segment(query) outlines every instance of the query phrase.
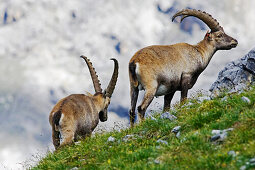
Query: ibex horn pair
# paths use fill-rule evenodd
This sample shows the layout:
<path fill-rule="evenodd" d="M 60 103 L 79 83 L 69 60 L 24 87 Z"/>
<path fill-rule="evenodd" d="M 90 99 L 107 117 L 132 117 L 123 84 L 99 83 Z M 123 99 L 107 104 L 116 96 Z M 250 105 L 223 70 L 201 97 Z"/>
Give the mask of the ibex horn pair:
<path fill-rule="evenodd" d="M 101 85 L 95 70 L 92 64 L 88 58 L 84 56 L 81 56 L 81 58 L 83 58 L 88 66 L 91 76 L 95 90 L 96 93 L 102 93 L 102 90 Z M 114 58 L 112 58 L 110 59 L 114 61 L 114 72 L 113 72 L 111 80 L 106 90 L 105 91 L 105 95 L 110 98 L 111 98 L 112 95 L 117 81 L 116 82 L 118 75 L 118 63 L 116 59 Z"/>
<path fill-rule="evenodd" d="M 115 59 L 110 59 L 114 61 L 114 70 L 109 84 L 107 88 L 103 94 L 101 85 L 95 70 L 92 64 L 87 57 L 81 56 L 85 61 L 87 63 L 96 93 L 94 95 L 90 94 L 72 94 L 58 101 L 56 105 L 53 108 L 49 116 L 49 121 L 52 127 L 52 137 L 53 143 L 56 149 L 60 146 L 66 145 L 78 140 L 79 138 L 83 138 L 90 135 L 100 121 L 107 121 L 107 109 L 117 81 L 118 75 L 118 61 Z M 64 140 L 60 144 L 60 137 Z"/>
<path fill-rule="evenodd" d="M 176 91 L 181 91 L 181 101 L 185 100 L 188 94 L 188 90 L 192 88 L 200 74 L 205 70 L 215 52 L 218 50 L 228 50 L 237 46 L 237 40 L 227 35 L 217 21 L 209 14 L 200 10 L 184 9 L 174 15 L 172 19 L 173 20 L 178 16 L 182 16 L 181 21 L 186 17 L 193 16 L 198 18 L 208 25 L 212 32 L 206 34 L 206 35 L 202 41 L 195 45 L 191 45 L 186 43 L 180 43 L 172 45 L 155 45 L 143 48 L 134 54 L 129 63 L 130 92 L 131 100 L 130 118 L 131 126 L 134 126 L 135 115 L 135 111 L 139 90 L 145 90 L 145 94 L 142 102 L 140 106 L 138 106 L 138 113 L 141 120 L 143 120 L 147 108 L 155 96 L 164 96 L 164 110 L 169 110 L 171 101 Z"/>

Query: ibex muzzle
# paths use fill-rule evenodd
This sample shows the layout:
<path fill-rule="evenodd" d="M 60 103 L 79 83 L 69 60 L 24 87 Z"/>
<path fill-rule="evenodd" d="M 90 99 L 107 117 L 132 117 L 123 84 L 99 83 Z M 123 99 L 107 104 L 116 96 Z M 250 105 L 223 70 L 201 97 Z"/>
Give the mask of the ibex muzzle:
<path fill-rule="evenodd" d="M 197 10 L 185 9 L 175 14 L 172 19 L 173 20 L 178 16 L 182 16 L 181 21 L 186 17 L 193 16 L 198 18 L 208 25 L 211 31 L 207 33 L 202 41 L 195 45 L 191 45 L 186 43 L 180 43 L 172 45 L 157 45 L 146 47 L 138 51 L 131 59 L 129 63 L 130 91 L 131 101 L 130 118 L 131 126 L 134 126 L 135 114 L 135 109 L 139 92 L 139 90 L 145 90 L 145 94 L 142 103 L 138 108 L 139 116 L 141 120 L 144 119 L 144 115 L 147 108 L 155 96 L 160 96 L 164 95 L 164 110 L 170 109 L 170 104 L 175 92 L 177 91 L 181 91 L 181 102 L 187 97 L 188 91 L 195 83 L 198 77 L 208 65 L 212 57 L 217 50 L 228 50 L 237 46 L 237 40 L 227 35 L 217 21 L 210 15 L 205 12 Z"/>
<path fill-rule="evenodd" d="M 103 122 L 107 120 L 107 109 L 117 81 L 118 75 L 118 61 L 115 59 L 110 59 L 114 61 L 114 70 L 110 82 L 108 86 L 104 92 L 102 92 L 101 85 L 95 70 L 87 57 L 81 56 L 84 59 L 88 66 L 91 76 L 95 90 L 95 94 L 93 95 L 88 93 L 87 95 L 81 94 L 73 94 L 62 99 L 55 105 L 51 112 L 49 116 L 49 121 L 52 127 L 52 137 L 53 143 L 56 149 L 60 146 L 72 143 L 73 140 L 78 140 L 79 138 L 83 138 L 90 135 L 95 128 L 99 122 L 99 120 Z M 63 142 L 60 145 L 60 137 L 62 137 Z"/>

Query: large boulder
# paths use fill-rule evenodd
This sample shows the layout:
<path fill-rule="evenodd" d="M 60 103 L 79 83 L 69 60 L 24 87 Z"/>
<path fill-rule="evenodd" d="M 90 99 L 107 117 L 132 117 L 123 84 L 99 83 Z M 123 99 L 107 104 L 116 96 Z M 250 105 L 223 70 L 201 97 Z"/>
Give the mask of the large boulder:
<path fill-rule="evenodd" d="M 238 92 L 243 90 L 247 88 L 255 79 L 255 48 L 253 48 L 250 52 L 240 59 L 228 63 L 222 71 L 220 71 L 217 79 L 212 85 L 209 90 L 211 91 L 213 96 L 217 96 L 218 95 L 222 92 Z"/>

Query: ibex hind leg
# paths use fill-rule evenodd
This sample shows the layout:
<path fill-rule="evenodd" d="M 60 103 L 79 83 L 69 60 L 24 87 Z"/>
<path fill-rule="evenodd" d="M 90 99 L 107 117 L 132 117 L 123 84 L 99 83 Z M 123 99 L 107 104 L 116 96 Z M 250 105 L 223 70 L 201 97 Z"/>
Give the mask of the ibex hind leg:
<path fill-rule="evenodd" d="M 67 126 L 63 128 L 62 129 L 61 133 L 63 140 L 63 142 L 59 145 L 62 146 L 67 145 L 72 143 L 74 141 L 75 135 L 75 130 L 73 126 L 72 125 L 68 125 L 70 126 Z"/>
<path fill-rule="evenodd" d="M 60 145 L 60 132 L 58 131 L 54 131 L 56 130 L 52 129 L 52 136 L 53 144 L 56 150 Z"/>
<path fill-rule="evenodd" d="M 131 108 L 129 112 L 130 120 L 131 127 L 135 126 L 134 125 L 135 117 L 135 110 L 138 97 L 139 92 L 138 87 L 131 87 L 130 91 L 131 103 Z"/>
<path fill-rule="evenodd" d="M 145 113 L 147 108 L 150 104 L 152 101 L 154 97 L 156 92 L 156 88 L 152 88 L 154 89 L 146 90 L 145 96 L 144 96 L 142 104 L 138 107 L 138 109 L 139 121 L 143 121 L 144 119 Z"/>

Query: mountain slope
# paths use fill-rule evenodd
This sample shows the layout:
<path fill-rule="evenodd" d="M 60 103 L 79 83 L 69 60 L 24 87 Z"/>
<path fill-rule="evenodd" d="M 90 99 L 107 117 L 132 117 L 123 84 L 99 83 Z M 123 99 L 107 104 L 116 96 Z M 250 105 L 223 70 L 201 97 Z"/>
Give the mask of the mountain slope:
<path fill-rule="evenodd" d="M 255 151 L 255 88 L 241 94 L 230 94 L 211 100 L 205 100 L 201 102 L 201 97 L 194 97 L 181 106 L 177 105 L 172 113 L 178 118 L 174 121 L 166 119 L 161 119 L 158 113 L 153 113 L 157 120 L 149 119 L 131 129 L 127 129 L 120 132 L 112 132 L 94 136 L 77 143 L 70 146 L 64 147 L 54 153 L 50 153 L 37 164 L 39 165 L 31 169 L 67 169 L 76 167 L 83 169 L 152 169 L 163 169 L 167 168 L 176 169 L 238 169 L 243 166 L 247 168 L 255 167 Z M 175 126 L 180 126 L 180 134 L 177 135 L 171 131 Z M 215 133 L 225 129 L 225 131 L 221 131 L 220 135 L 225 135 L 216 137 Z"/>

